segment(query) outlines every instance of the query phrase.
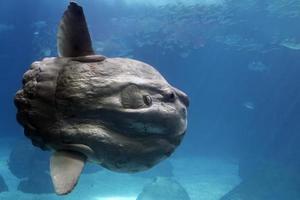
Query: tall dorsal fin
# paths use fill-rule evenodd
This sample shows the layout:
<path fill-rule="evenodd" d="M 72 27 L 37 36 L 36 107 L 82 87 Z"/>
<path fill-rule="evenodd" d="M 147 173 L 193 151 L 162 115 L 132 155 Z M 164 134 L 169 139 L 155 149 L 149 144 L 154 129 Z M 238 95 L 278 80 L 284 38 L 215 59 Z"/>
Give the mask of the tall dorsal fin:
<path fill-rule="evenodd" d="M 81 7 L 74 2 L 70 2 L 68 9 L 64 13 L 59 26 L 57 36 L 57 44 L 58 52 L 59 56 L 64 57 L 77 57 L 81 56 L 94 55 L 94 51 L 92 47 L 92 44 L 90 36 L 87 25 L 82 7 Z"/>

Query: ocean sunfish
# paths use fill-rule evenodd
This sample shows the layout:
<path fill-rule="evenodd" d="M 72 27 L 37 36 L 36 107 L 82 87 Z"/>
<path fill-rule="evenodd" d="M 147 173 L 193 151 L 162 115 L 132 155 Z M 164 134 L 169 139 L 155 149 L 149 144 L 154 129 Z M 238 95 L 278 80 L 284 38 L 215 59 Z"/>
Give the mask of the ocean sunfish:
<path fill-rule="evenodd" d="M 132 173 L 146 170 L 168 157 L 181 142 L 187 127 L 187 109 L 189 102 L 187 95 L 181 91 L 173 87 L 164 79 L 160 73 L 151 66 L 136 60 L 125 58 L 108 58 L 104 56 L 95 54 L 82 8 L 74 2 L 71 2 L 64 14 L 60 23 L 57 36 L 57 44 L 59 57 L 45 58 L 41 61 L 34 62 L 23 78 L 23 88 L 16 93 L 15 102 L 17 109 L 17 120 L 24 128 L 25 135 L 30 138 L 33 144 L 44 150 L 49 150 L 53 151 L 50 163 L 50 172 L 56 193 L 60 195 L 68 194 L 75 186 L 86 162 L 94 162 L 112 171 Z"/>

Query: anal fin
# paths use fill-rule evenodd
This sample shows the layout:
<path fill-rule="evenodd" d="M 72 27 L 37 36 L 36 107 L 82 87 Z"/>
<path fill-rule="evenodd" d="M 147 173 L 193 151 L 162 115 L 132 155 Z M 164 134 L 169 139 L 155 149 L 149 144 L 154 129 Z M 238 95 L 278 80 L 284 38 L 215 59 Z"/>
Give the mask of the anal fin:
<path fill-rule="evenodd" d="M 84 166 L 86 161 L 86 156 L 80 153 L 73 151 L 55 151 L 51 157 L 50 164 L 50 171 L 52 180 L 56 194 L 63 195 L 70 193 L 73 189 L 77 183 Z"/>

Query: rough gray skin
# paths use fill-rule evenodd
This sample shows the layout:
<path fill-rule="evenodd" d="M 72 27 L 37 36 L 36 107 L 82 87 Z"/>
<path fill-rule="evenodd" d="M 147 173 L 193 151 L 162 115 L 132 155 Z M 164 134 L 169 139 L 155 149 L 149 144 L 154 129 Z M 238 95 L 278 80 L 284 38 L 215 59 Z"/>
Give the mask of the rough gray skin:
<path fill-rule="evenodd" d="M 148 169 L 171 154 L 180 143 L 186 130 L 188 98 L 184 93 L 169 85 L 165 79 L 152 67 L 144 63 L 135 60 L 122 58 L 105 58 L 100 56 L 73 58 L 47 58 L 41 61 L 33 63 L 30 69 L 24 74 L 23 83 L 23 88 L 16 93 L 15 102 L 18 109 L 17 119 L 24 126 L 25 134 L 32 140 L 33 144 L 43 149 L 62 150 L 71 150 L 83 153 L 91 161 L 96 162 L 111 170 L 123 172 L 134 172 Z"/>

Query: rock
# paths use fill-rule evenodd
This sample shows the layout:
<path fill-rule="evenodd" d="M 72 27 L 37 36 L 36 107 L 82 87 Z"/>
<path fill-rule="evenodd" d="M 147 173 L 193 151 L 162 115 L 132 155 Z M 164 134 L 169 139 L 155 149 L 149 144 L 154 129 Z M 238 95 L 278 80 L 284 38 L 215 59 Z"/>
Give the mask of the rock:
<path fill-rule="evenodd" d="M 300 194 L 300 178 L 298 170 L 292 169 L 281 168 L 277 166 L 271 165 L 273 166 L 268 166 L 261 170 L 251 176 L 246 177 L 241 183 L 228 193 L 219 200 L 264 200 L 268 199 L 285 200 L 299 200 Z"/>
<path fill-rule="evenodd" d="M 142 192 L 137 198 L 137 200 L 190 200 L 190 198 L 188 194 L 184 188 L 175 180 L 171 178 L 160 177 L 156 177 L 153 182 L 145 186 Z"/>
<path fill-rule="evenodd" d="M 48 173 L 38 173 L 40 174 L 35 174 L 35 175 L 25 179 L 20 182 L 18 186 L 18 190 L 23 192 L 26 193 L 41 194 L 50 193 L 54 193 L 51 178 Z"/>
<path fill-rule="evenodd" d="M 48 171 L 49 167 L 49 161 L 50 153 L 48 152 L 44 152 L 37 148 L 32 146 L 29 142 L 21 141 L 15 144 L 13 149 L 10 154 L 8 162 L 8 166 L 11 172 L 17 177 L 21 179 L 22 178 L 27 178 L 34 174 L 34 175 L 38 174 L 42 174 Z"/>
<path fill-rule="evenodd" d="M 50 178 L 49 173 L 49 162 L 50 152 L 44 152 L 37 148 L 32 146 L 29 142 L 21 141 L 15 144 L 13 149 L 10 154 L 8 162 L 8 166 L 10 170 L 17 178 L 22 179 L 18 186 L 18 190 L 19 190 L 25 193 L 41 194 L 42 193 L 52 193 L 53 189 Z"/>
<path fill-rule="evenodd" d="M 3 192 L 8 191 L 8 187 L 5 182 L 2 176 L 0 174 L 0 193 Z"/>

